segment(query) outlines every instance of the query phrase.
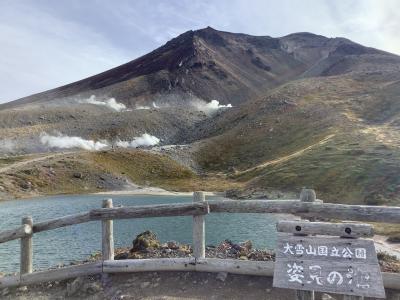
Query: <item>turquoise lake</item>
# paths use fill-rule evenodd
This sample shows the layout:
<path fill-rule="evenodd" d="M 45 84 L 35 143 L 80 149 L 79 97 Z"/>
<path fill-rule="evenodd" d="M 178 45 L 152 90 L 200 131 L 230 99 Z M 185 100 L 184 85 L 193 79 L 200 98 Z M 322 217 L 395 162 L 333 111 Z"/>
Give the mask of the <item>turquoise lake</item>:
<path fill-rule="evenodd" d="M 22 216 L 31 215 L 36 222 L 86 211 L 101 207 L 102 200 L 106 198 L 112 198 L 115 206 L 120 205 L 127 206 L 174 203 L 187 203 L 192 201 L 192 196 L 164 196 L 142 195 L 79 195 L 67 196 L 63 195 L 25 200 L 17 200 L 0 202 L 0 231 L 14 228 L 20 225 Z M 33 238 L 34 255 L 33 255 L 34 270 L 44 269 L 62 263 L 67 264 L 73 261 L 83 260 L 101 249 L 101 229 L 100 222 L 96 221 L 67 227 L 35 234 Z M 275 245 L 276 234 L 275 225 L 277 216 L 270 214 L 239 214 L 213 213 L 206 216 L 206 243 L 215 245 L 226 239 L 236 242 L 251 240 L 256 248 L 265 249 L 263 248 L 273 249 Z M 114 220 L 114 231 L 115 247 L 130 247 L 136 235 L 146 230 L 152 230 L 162 242 L 173 240 L 183 243 L 192 243 L 192 217 L 161 217 L 151 218 L 120 220 Z M 7 273 L 19 271 L 19 240 L 11 242 L 0 244 L 0 272 Z M 211 201 L 218 197 L 206 197 Z"/>

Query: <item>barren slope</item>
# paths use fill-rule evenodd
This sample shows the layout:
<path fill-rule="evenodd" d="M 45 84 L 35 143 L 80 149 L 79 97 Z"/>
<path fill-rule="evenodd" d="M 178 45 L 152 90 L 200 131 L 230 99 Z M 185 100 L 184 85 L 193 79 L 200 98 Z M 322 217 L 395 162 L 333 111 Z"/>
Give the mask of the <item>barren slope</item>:
<path fill-rule="evenodd" d="M 198 174 L 226 174 L 249 190 L 268 189 L 297 190 L 305 185 L 318 190 L 322 198 L 336 202 L 397 203 L 400 199 L 399 159 L 400 135 L 400 57 L 386 52 L 360 45 L 343 38 L 329 38 L 309 33 L 297 33 L 279 38 L 222 32 L 209 28 L 186 32 L 150 53 L 116 68 L 62 87 L 18 100 L 0 106 L 0 139 L 12 139 L 18 146 L 15 152 L 26 153 L 49 151 L 36 143 L 41 132 L 55 132 L 97 140 L 129 140 L 146 132 L 161 138 L 161 144 L 192 144 L 188 151 L 169 155 L 178 163 L 194 160 Z M 79 101 L 95 94 L 99 100 L 114 96 L 118 102 L 125 103 L 130 110 L 119 112 Z M 192 107 L 193 101 L 217 99 L 225 104 L 232 103 L 233 107 L 208 115 Z M 136 110 L 137 105 L 150 105 L 154 102 L 161 107 L 144 110 Z M 116 172 L 125 166 L 114 163 L 110 168 Z M 97 159 L 95 167 L 105 168 Z M 106 161 L 114 161 L 118 158 L 109 156 Z M 132 176 L 138 181 L 143 179 Z"/>

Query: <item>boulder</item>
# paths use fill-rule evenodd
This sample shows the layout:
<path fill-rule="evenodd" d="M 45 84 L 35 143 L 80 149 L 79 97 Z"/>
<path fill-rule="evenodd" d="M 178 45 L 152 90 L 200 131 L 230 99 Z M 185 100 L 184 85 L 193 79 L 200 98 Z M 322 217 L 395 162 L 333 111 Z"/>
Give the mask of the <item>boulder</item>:
<path fill-rule="evenodd" d="M 144 232 L 139 234 L 133 241 L 133 246 L 130 252 L 146 251 L 149 249 L 156 249 L 160 248 L 160 243 L 157 238 L 156 234 L 150 231 L 146 231 Z"/>
<path fill-rule="evenodd" d="M 83 178 L 83 174 L 80 172 L 74 172 L 73 175 L 74 178 L 81 179 Z"/>

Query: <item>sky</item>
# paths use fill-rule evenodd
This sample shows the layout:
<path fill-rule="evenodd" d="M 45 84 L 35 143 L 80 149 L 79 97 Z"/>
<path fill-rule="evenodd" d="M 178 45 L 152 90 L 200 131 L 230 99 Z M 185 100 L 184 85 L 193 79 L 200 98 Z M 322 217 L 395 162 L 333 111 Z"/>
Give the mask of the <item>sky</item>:
<path fill-rule="evenodd" d="M 88 77 L 134 59 L 162 45 L 172 38 L 188 30 L 193 30 L 210 26 L 218 30 L 276 37 L 282 36 L 295 32 L 310 32 L 331 37 L 345 37 L 364 45 L 400 54 L 400 1 L 396 0 L 220 0 L 153 0 L 110 0 L 0 0 L 0 103 L 17 99 L 21 97 L 53 88 Z"/>

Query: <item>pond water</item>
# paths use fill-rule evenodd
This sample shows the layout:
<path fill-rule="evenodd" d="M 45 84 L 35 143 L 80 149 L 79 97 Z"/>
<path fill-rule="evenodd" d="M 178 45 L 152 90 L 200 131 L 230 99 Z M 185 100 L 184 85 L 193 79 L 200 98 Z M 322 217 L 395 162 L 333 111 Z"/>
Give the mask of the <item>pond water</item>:
<path fill-rule="evenodd" d="M 174 203 L 187 203 L 192 201 L 192 196 L 120 195 L 106 196 L 102 195 L 64 195 L 23 200 L 17 200 L 0 202 L 0 231 L 12 229 L 21 224 L 21 217 L 28 215 L 33 216 L 33 220 L 37 222 L 99 208 L 104 198 L 112 198 L 114 206 L 120 205 L 127 206 Z M 101 250 L 101 228 L 99 220 L 35 234 L 33 238 L 33 262 L 35 271 L 62 263 L 67 264 L 72 261 L 83 260 L 95 252 Z M 251 240 L 255 248 L 264 248 L 273 249 L 275 245 L 276 232 L 275 228 L 276 216 L 269 214 L 238 214 L 214 213 L 206 216 L 206 243 L 215 245 L 226 239 L 236 242 Z M 115 247 L 130 247 L 135 236 L 146 230 L 153 230 L 161 242 L 173 240 L 183 243 L 192 243 L 192 217 L 161 217 L 152 218 L 121 220 L 114 220 L 114 237 Z M 9 273 L 19 271 L 19 239 L 6 243 L 0 244 L 0 272 Z M 214 200 L 218 197 L 206 197 L 210 200 Z"/>

